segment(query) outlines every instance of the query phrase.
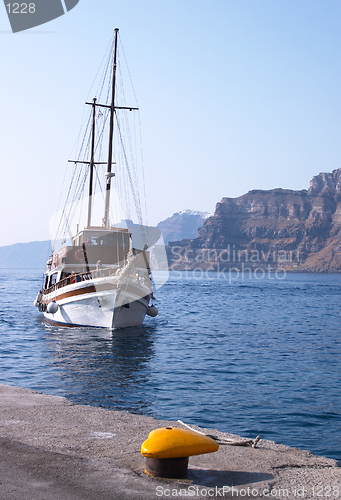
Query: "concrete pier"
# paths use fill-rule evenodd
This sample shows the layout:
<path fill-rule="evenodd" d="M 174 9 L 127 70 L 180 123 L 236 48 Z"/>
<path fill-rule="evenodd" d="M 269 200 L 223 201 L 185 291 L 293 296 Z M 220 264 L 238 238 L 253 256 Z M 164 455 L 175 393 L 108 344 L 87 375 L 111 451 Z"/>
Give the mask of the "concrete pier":
<path fill-rule="evenodd" d="M 155 479 L 144 474 L 144 459 L 140 453 L 141 445 L 152 429 L 168 426 L 183 427 L 178 422 L 160 421 L 149 417 L 75 404 L 62 397 L 44 395 L 34 391 L 0 384 L 0 500 L 135 500 L 163 498 L 191 498 L 196 499 L 219 498 L 261 498 L 292 499 L 341 498 L 341 469 L 337 461 L 315 456 L 309 452 L 285 446 L 261 439 L 256 447 L 221 445 L 216 453 L 190 457 L 187 478 L 182 480 Z M 197 429 L 221 439 L 240 438 L 236 436 L 210 429 Z"/>

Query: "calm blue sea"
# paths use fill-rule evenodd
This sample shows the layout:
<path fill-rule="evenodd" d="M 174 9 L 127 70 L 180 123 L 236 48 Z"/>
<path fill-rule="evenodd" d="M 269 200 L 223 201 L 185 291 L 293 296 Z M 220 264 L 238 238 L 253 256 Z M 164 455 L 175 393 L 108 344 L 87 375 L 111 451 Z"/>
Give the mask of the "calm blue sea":
<path fill-rule="evenodd" d="M 280 279 L 268 276 L 258 280 L 255 276 L 229 280 L 214 273 L 202 278 L 191 273 L 173 273 L 165 286 L 157 292 L 157 303 L 160 313 L 157 318 L 148 318 L 144 327 L 108 332 L 103 330 L 57 328 L 46 325 L 32 303 L 42 282 L 41 272 L 34 270 L 0 270 L 0 370 L 2 383 L 30 388 L 49 394 L 62 395 L 75 402 L 182 421 L 254 438 L 259 434 L 262 438 L 305 449 L 330 458 L 341 459 L 341 315 L 340 311 L 341 275 L 292 274 Z"/>

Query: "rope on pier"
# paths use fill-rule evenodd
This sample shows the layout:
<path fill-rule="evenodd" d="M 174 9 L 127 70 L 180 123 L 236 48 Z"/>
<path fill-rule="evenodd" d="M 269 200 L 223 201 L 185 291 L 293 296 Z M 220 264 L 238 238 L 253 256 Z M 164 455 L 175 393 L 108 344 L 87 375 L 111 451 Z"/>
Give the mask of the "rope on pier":
<path fill-rule="evenodd" d="M 191 427 L 180 420 L 177 420 L 180 424 L 197 433 L 211 438 L 215 440 L 220 444 L 222 445 L 241 446 L 250 446 L 255 449 L 258 443 L 261 438 L 258 436 L 254 439 L 247 439 L 243 438 L 240 440 L 227 439 L 216 436 L 199 431 Z"/>

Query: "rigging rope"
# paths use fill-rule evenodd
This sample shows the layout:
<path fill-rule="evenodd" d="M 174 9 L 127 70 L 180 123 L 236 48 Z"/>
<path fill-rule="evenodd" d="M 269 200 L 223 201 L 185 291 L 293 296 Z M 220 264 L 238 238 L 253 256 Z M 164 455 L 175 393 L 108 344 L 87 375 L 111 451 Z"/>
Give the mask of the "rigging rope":
<path fill-rule="evenodd" d="M 147 202 L 146 189 L 145 176 L 144 165 L 143 148 L 142 137 L 141 116 L 138 110 L 139 128 L 140 144 L 141 166 L 142 179 L 143 189 L 144 201 L 145 201 L 144 205 L 146 218 L 146 224 L 148 225 L 147 218 L 148 220 L 147 213 Z M 120 33 L 118 33 L 120 46 L 129 78 L 131 86 L 137 107 L 139 108 L 138 100 L 128 64 L 123 45 L 121 39 Z"/>
<path fill-rule="evenodd" d="M 121 144 L 122 149 L 129 180 L 132 193 L 139 224 L 141 225 L 143 224 L 140 201 L 138 194 L 136 194 L 131 174 L 124 145 L 122 136 L 120 126 L 117 115 L 115 112 L 115 116 Z"/>
<path fill-rule="evenodd" d="M 137 139 L 136 121 L 134 121 L 135 141 L 134 149 L 130 132 L 128 114 L 125 110 L 121 122 L 116 111 L 115 115 L 118 133 L 114 142 L 114 152 L 121 159 L 124 166 L 125 174 L 119 175 L 117 181 L 125 198 L 125 212 L 130 220 L 130 192 L 132 196 L 139 225 L 143 225 L 142 209 L 139 191 L 139 174 L 140 162 L 137 162 Z M 77 206 L 81 199 L 89 173 L 89 168 L 84 169 L 84 165 L 76 162 L 89 157 L 92 130 L 91 123 L 92 118 L 90 112 L 86 124 L 83 111 L 82 124 L 86 129 L 80 144 L 80 132 L 76 141 L 80 147 L 72 173 L 71 182 L 67 194 L 58 227 L 55 236 L 55 244 L 59 237 L 70 231 L 70 224 L 78 209 L 82 210 L 82 206 Z M 107 48 L 93 82 L 88 95 L 90 94 L 100 73 L 102 77 L 97 89 L 99 99 L 104 92 L 103 100 L 106 104 L 110 101 L 111 89 L 109 83 L 112 79 L 113 73 L 113 59 L 114 35 Z M 100 161 L 107 154 L 103 150 L 103 140 L 107 134 L 108 120 L 110 113 L 108 108 L 101 108 L 101 124 L 97 116 L 98 131 L 95 144 L 96 160 Z M 104 193 L 105 187 L 101 184 L 99 172 L 103 167 L 98 165 L 95 169 L 95 180 L 93 194 L 99 190 Z M 126 101 L 120 60 L 118 56 L 119 82 L 120 98 L 125 106 Z M 141 125 L 139 113 L 139 123 L 142 167 L 143 189 L 145 200 L 145 212 L 147 215 L 146 190 L 143 163 Z M 138 103 L 131 76 L 122 44 L 119 37 L 120 45 L 136 104 Z M 126 144 L 122 136 L 126 137 Z"/>

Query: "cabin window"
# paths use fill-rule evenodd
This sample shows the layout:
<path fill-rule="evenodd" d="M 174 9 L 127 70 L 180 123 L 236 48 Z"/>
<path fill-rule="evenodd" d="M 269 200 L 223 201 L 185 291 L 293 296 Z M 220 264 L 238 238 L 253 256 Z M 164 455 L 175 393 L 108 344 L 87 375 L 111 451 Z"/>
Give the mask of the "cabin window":
<path fill-rule="evenodd" d="M 55 273 L 51 275 L 50 280 L 49 287 L 53 286 L 56 282 L 57 278 L 57 274 L 59 273 Z"/>
<path fill-rule="evenodd" d="M 128 248 L 129 246 L 129 236 L 126 234 L 120 234 L 119 241 L 119 247 L 122 248 Z"/>
<path fill-rule="evenodd" d="M 91 236 L 90 237 L 90 244 L 94 245 L 98 245 L 98 237 L 93 235 Z"/>
<path fill-rule="evenodd" d="M 61 261 L 64 265 L 67 261 L 67 258 L 65 257 L 63 257 Z"/>

